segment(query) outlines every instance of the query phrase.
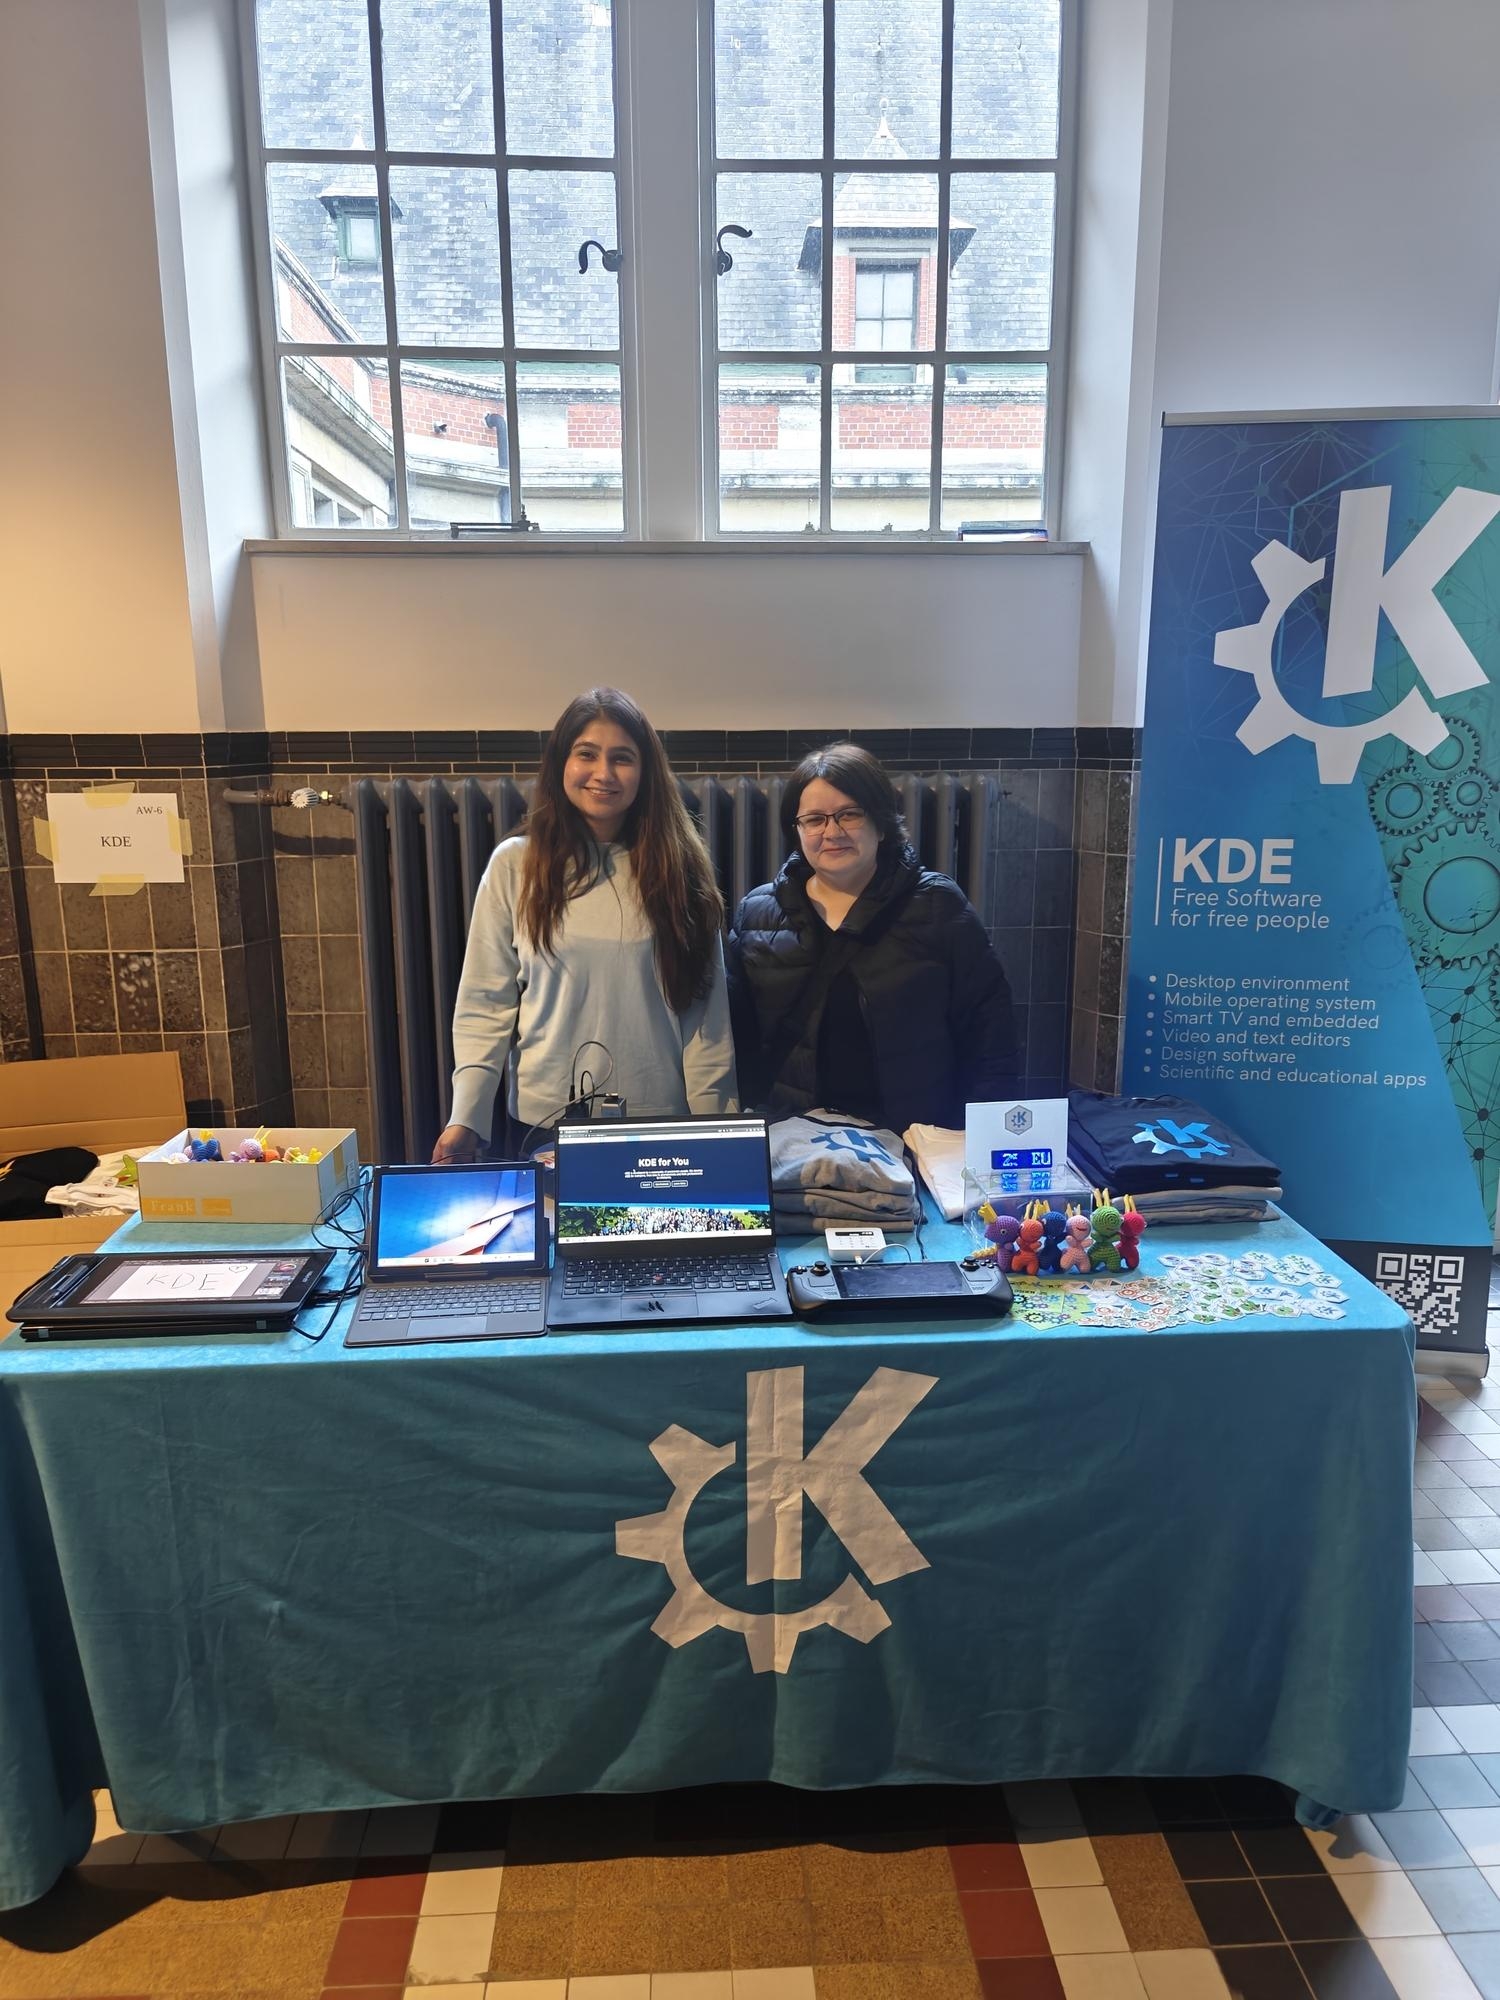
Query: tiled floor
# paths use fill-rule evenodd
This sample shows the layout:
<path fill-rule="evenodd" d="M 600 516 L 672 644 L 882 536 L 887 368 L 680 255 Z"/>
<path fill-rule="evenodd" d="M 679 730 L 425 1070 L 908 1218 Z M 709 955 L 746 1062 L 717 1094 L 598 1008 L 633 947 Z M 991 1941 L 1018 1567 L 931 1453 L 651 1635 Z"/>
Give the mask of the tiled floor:
<path fill-rule="evenodd" d="M 0 1916 L 0 2000 L 551 2000 L 1412 2000 L 1500 2000 L 1500 1384 L 1423 1380 L 1416 1483 L 1416 1685 L 1409 1787 L 1399 1809 L 1310 1836 L 1295 1826 L 1284 1793 L 1262 1780 L 1054 1783 L 805 1795 L 764 1788 L 304 1816 L 170 1838 L 121 1833 L 102 1795 L 98 1839 L 87 1860 L 36 1906 Z"/>

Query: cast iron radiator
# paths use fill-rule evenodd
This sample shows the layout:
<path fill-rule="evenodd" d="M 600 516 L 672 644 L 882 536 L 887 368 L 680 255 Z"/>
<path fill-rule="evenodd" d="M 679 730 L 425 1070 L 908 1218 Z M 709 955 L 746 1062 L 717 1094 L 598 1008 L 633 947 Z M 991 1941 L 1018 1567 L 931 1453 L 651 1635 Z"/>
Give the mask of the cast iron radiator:
<path fill-rule="evenodd" d="M 445 1121 L 452 1064 L 451 1025 L 469 918 L 482 873 L 495 845 L 514 831 L 525 814 L 527 785 L 511 778 L 358 779 L 347 794 L 354 816 L 367 1047 L 374 1143 L 381 1161 L 425 1160 Z M 954 877 L 984 914 L 999 788 L 995 773 L 895 774 L 912 840 L 926 864 Z M 785 856 L 778 823 L 784 778 L 694 776 L 680 780 L 683 797 L 703 833 L 731 913 L 746 891 L 775 874 Z"/>

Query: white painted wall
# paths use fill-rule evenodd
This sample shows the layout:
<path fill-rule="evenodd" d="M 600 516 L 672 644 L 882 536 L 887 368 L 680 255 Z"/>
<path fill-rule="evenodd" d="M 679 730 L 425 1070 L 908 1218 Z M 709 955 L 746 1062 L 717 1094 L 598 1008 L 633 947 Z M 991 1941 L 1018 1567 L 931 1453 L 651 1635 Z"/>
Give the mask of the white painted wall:
<path fill-rule="evenodd" d="M 1492 398 L 1500 288 L 1500 7 L 1491 0 L 1190 0 L 1176 8 L 1172 56 L 1157 365 L 1158 402 L 1176 412 L 1473 403 Z"/>
<path fill-rule="evenodd" d="M 135 7 L 116 0 L 6 0 L 0 9 L 0 283 L 0 671 L 6 726 L 13 731 L 196 729 L 199 725 L 164 338 L 145 112 L 141 36 Z"/>
<path fill-rule="evenodd" d="M 546 727 L 575 690 L 603 680 L 625 685 L 664 728 L 907 725 L 1067 726 L 1077 718 L 1079 555 L 1019 550 L 675 553 L 641 550 L 599 556 L 492 552 L 254 556 L 252 564 L 266 712 L 274 728 Z"/>

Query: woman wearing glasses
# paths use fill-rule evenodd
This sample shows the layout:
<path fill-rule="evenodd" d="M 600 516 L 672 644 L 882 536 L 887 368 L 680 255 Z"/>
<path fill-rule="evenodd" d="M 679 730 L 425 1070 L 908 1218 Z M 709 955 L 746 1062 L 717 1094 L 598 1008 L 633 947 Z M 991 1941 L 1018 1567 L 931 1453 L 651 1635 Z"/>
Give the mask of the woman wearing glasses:
<path fill-rule="evenodd" d="M 728 959 L 738 1070 L 743 1100 L 789 1116 L 817 1106 L 857 1116 L 900 1132 L 914 1121 L 961 1128 L 966 1104 L 1007 1096 L 1016 1088 L 1016 1050 L 1008 985 L 977 914 L 952 879 L 922 867 L 908 843 L 895 788 L 877 759 L 857 745 L 837 742 L 804 758 L 785 788 L 780 817 L 790 856 L 777 878 L 746 895 L 735 915 Z"/>

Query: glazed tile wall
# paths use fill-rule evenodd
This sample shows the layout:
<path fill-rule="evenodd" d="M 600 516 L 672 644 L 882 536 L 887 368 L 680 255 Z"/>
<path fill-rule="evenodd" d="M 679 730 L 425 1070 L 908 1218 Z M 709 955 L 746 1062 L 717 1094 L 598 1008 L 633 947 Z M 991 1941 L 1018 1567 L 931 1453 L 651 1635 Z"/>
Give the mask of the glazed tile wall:
<path fill-rule="evenodd" d="M 1077 806 L 1074 833 L 1077 867 L 1076 935 L 1069 1079 L 1075 1085 L 1109 1091 L 1118 1089 L 1139 769 L 1137 761 L 1086 764 L 1077 774 Z"/>

